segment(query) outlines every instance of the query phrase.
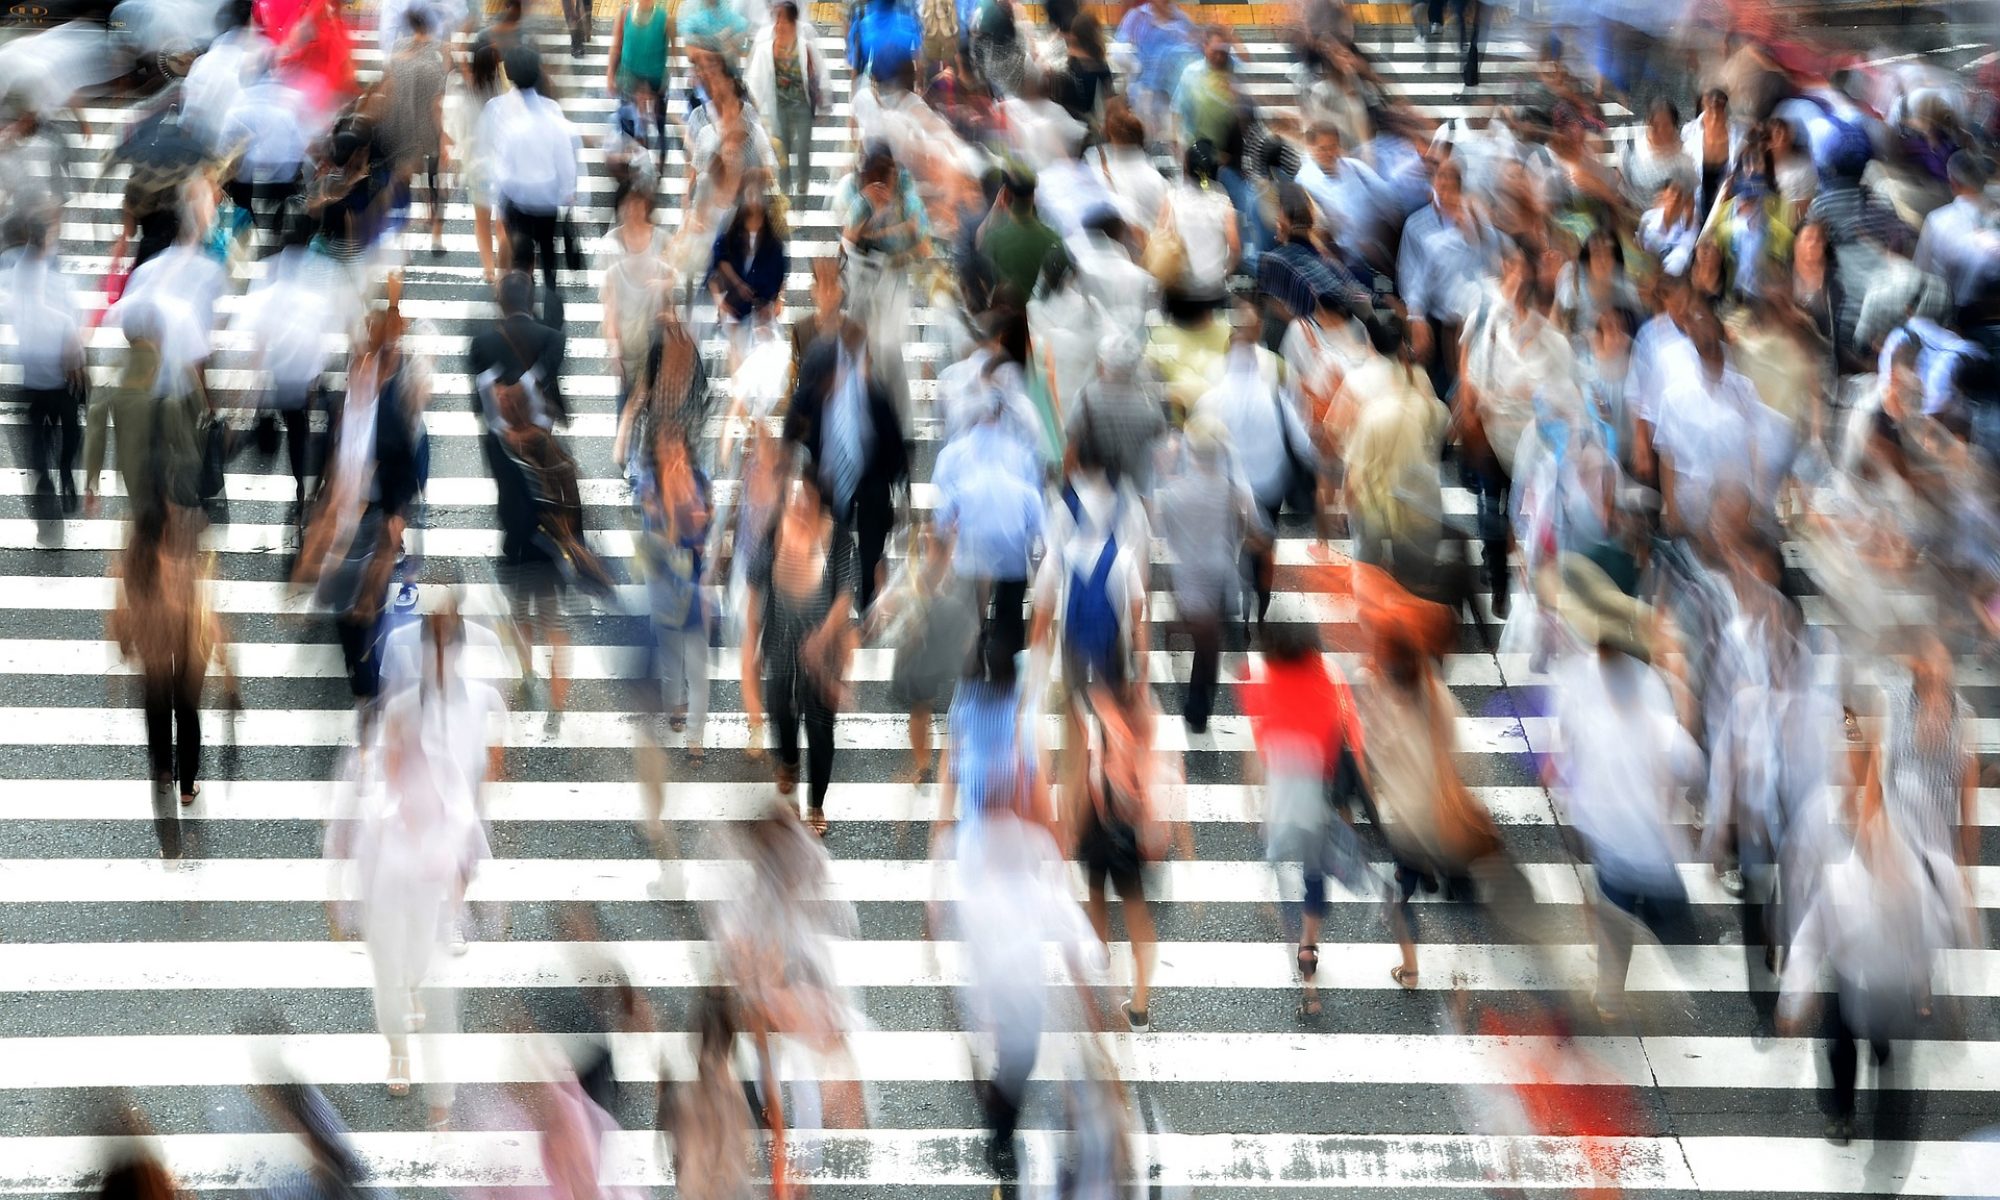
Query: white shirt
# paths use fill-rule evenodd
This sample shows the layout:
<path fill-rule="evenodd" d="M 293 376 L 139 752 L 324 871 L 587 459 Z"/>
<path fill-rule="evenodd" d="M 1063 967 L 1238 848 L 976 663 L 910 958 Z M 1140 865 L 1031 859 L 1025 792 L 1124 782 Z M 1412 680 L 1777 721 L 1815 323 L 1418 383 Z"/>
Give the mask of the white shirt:
<path fill-rule="evenodd" d="M 1184 282 L 1188 291 L 1200 295 L 1215 295 L 1222 291 L 1229 264 L 1226 227 L 1236 221 L 1236 213 L 1226 192 L 1218 184 L 1208 188 L 1181 186 L 1174 188 L 1167 202 L 1186 253 Z"/>
<path fill-rule="evenodd" d="M 68 368 L 82 362 L 79 316 L 72 286 L 59 269 L 53 252 L 45 256 L 20 255 L 15 261 L 9 281 L 7 299 L 16 336 L 16 356 L 22 368 L 22 387 L 50 391 L 65 386 Z"/>
<path fill-rule="evenodd" d="M 1678 887 L 1676 864 L 1693 858 L 1693 847 L 1673 811 L 1675 787 L 1695 783 L 1702 766 L 1700 749 L 1678 721 L 1672 696 L 1663 680 L 1650 667 L 1624 655 L 1601 656 L 1594 649 L 1566 657 L 1551 671 L 1562 750 L 1559 761 L 1563 786 L 1558 793 L 1570 821 L 1589 846 L 1600 876 L 1617 888 L 1665 896 Z"/>
<path fill-rule="evenodd" d="M 1357 159 L 1345 157 L 1336 162 L 1331 173 L 1309 157 L 1301 165 L 1295 179 L 1317 205 L 1321 228 L 1329 230 L 1337 244 L 1351 256 L 1362 257 L 1386 245 L 1385 234 L 1391 216 L 1393 201 L 1389 187 L 1371 167 Z"/>
<path fill-rule="evenodd" d="M 572 202 L 577 184 L 580 137 L 555 102 L 533 91 L 511 90 L 488 101 L 481 115 L 477 141 L 492 152 L 496 189 L 503 200 L 529 212 L 548 213 L 563 208 Z"/>
<path fill-rule="evenodd" d="M 1139 147 L 1100 147 L 1093 153 L 1085 156 L 1087 167 L 1102 178 L 1123 220 L 1144 232 L 1149 232 L 1155 227 L 1168 192 L 1168 183 Z"/>
<path fill-rule="evenodd" d="M 1790 466 L 1796 436 L 1790 421 L 1763 404 L 1749 378 L 1726 366 L 1719 380 L 1710 381 L 1698 372 L 1665 395 L 1654 428 L 1654 444 L 1671 457 L 1675 480 L 1675 498 L 1683 523 L 1693 529 L 1704 525 L 1717 489 L 1732 484 L 1744 486 L 1764 508 L 1775 502 L 1777 490 Z"/>
<path fill-rule="evenodd" d="M 1121 482 L 1115 491 L 1101 476 L 1075 475 L 1066 482 L 1074 488 L 1084 517 L 1079 523 L 1059 493 L 1051 500 L 1044 526 L 1044 555 L 1034 581 L 1034 608 L 1046 613 L 1061 614 L 1066 606 L 1068 584 L 1073 574 L 1090 575 L 1099 561 L 1117 512 L 1117 555 L 1107 586 L 1108 597 L 1120 615 L 1121 627 L 1128 636 L 1132 603 L 1145 600 L 1147 588 L 1146 568 L 1150 560 L 1150 528 L 1144 504 L 1128 482 Z"/>
<path fill-rule="evenodd" d="M 1228 351 L 1221 383 L 1198 399 L 1189 420 L 1207 415 L 1217 419 L 1228 429 L 1237 473 L 1265 507 L 1282 501 L 1291 461 L 1285 450 L 1287 438 L 1295 452 L 1311 456 L 1310 441 L 1294 403 L 1279 392 L 1277 359 L 1262 348 L 1237 346 Z"/>
<path fill-rule="evenodd" d="M 222 34 L 190 67 L 182 86 L 183 118 L 212 150 L 219 152 L 225 147 L 224 123 L 246 87 L 272 51 L 271 44 L 252 26 Z"/>
<path fill-rule="evenodd" d="M 340 288 L 334 272 L 315 270 L 312 258 L 304 250 L 287 250 L 273 261 L 265 283 L 251 293 L 234 326 L 250 333 L 279 392 L 295 395 L 315 382 L 326 369 L 342 335 L 359 315 L 351 291 Z"/>
<path fill-rule="evenodd" d="M 244 152 L 237 178 L 254 182 L 287 181 L 297 176 L 308 151 L 308 136 L 299 116 L 305 101 L 298 92 L 273 79 L 242 90 L 225 118 L 220 141 L 223 146 L 240 146 Z"/>
<path fill-rule="evenodd" d="M 216 304 L 228 284 L 225 268 L 201 250 L 185 243 L 174 245 L 135 269 L 115 310 L 127 314 L 143 305 L 153 308 L 160 318 L 159 346 L 163 369 L 174 370 L 207 360 L 210 354 Z"/>
<path fill-rule="evenodd" d="M 1942 278 L 1956 304 L 1972 301 L 1979 285 L 2000 267 L 2000 232 L 1995 231 L 1991 212 L 1971 196 L 1959 196 L 1926 216 L 1915 250 L 1913 263 L 1920 269 Z"/>

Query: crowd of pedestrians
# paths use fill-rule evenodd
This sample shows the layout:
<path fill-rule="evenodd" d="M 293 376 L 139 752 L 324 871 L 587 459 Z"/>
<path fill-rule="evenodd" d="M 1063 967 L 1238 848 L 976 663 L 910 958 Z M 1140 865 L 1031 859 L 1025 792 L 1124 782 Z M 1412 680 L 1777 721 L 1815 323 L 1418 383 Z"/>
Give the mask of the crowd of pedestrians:
<path fill-rule="evenodd" d="M 5 268 L 38 509 L 53 542 L 78 511 L 129 521 L 108 634 L 140 676 L 164 855 L 179 854 L 173 808 L 200 803 L 205 680 L 235 695 L 205 532 L 226 514 L 226 464 L 282 437 L 296 489 L 293 578 L 336 633 L 356 710 L 346 812 L 326 841 L 357 882 L 334 927 L 367 941 L 393 1093 L 425 1082 L 433 1127 L 454 1121 L 451 1081 L 412 1069 L 411 1039 L 457 1028 L 437 963 L 483 934 L 464 899 L 489 850 L 483 788 L 500 776 L 509 707 L 543 712 L 560 740 L 573 614 L 639 602 L 646 632 L 633 697 L 639 829 L 662 859 L 682 852 L 663 810 L 716 749 L 710 681 L 739 652 L 749 755 L 769 767 L 770 810 L 715 851 L 748 864 L 752 884 L 706 913 L 715 987 L 660 1023 L 693 1031 L 693 1069 L 658 1105 L 685 1195 L 750 1195 L 754 1128 L 770 1130 L 770 1189 L 790 1195 L 835 1121 L 866 1121 L 874 1098 L 840 1094 L 866 1014 L 833 962 L 855 921 L 831 881 L 857 648 L 888 648 L 893 706 L 909 716 L 908 783 L 938 786 L 931 852 L 959 881 L 927 924 L 968 946 L 962 1017 L 978 1048 L 990 1167 L 1007 1178 L 1044 1030 L 1145 1031 L 1176 1016 L 1152 991 L 1151 875 L 1190 854 L 1181 750 L 1212 752 L 1246 719 L 1245 808 L 1283 880 L 1304 1025 L 1334 1028 L 1316 984 L 1329 897 L 1379 902 L 1400 989 L 1427 988 L 1417 896 L 1484 907 L 1515 942 L 1560 940 L 1461 761 L 1476 735 L 1448 682 L 1468 654 L 1497 652 L 1520 714 L 1553 730 L 1535 766 L 1587 877 L 1596 976 L 1557 1020 L 1623 1028 L 1635 941 L 1692 939 L 1691 900 L 1718 888 L 1740 903 L 1751 998 L 1769 1035 L 1825 1035 L 1829 1139 L 1855 1137 L 1857 1057 L 1953 1020 L 1942 952 L 1983 943 L 1968 873 L 1979 847 L 1977 743 L 1957 667 L 2000 633 L 2000 213 L 1992 183 L 1997 81 L 1835 55 L 1748 3 L 1514 15 L 1541 55 L 1531 93 L 1479 120 L 1430 121 L 1374 69 L 1338 4 L 1300 11 L 1285 108 L 1248 87 L 1238 35 L 1166 0 L 1108 15 L 1052 2 L 1037 21 L 1007 0 L 858 0 L 846 23 L 850 115 L 833 115 L 826 34 L 795 1 L 629 0 L 611 19 L 606 123 L 572 121 L 560 54 L 542 55 L 510 0 L 488 20 L 433 0 L 382 4 L 380 72 L 361 80 L 339 6 L 235 1 L 158 116 L 189 149 L 132 160 L 102 320 L 117 348 L 88 367 L 93 312 L 57 257 L 64 169 L 8 192 Z M 460 615 L 452 564 L 424 556 L 431 409 L 469 411 L 496 489 L 498 627 Z M 493 303 L 449 395 L 403 287 L 465 200 Z M 565 361 L 577 337 L 601 333 L 615 383 L 612 475 L 627 484 L 632 557 L 612 559 L 586 521 Z M 591 1196 L 611 1077 L 601 1049 L 555 1064 L 537 1111 L 552 1188 Z M 1136 1154 L 1130 1106 L 1088 1053 L 1068 1064 L 1073 1157 L 1061 1195 L 1121 1195 Z M 332 1107 L 305 1086 L 273 1103 L 314 1145 L 321 1188 L 355 1186 Z M 262 263 L 234 327 L 254 345 L 258 390 L 221 395 L 210 352 L 245 264 Z M 24 115 L 3 153 L 61 160 L 63 98 Z M 643 994 L 584 999 L 600 1032 L 653 1027 Z M 1455 4 L 1465 86 L 1480 86 L 1486 5 Z M 839 240 L 812 254 L 788 229 L 823 211 Z M 1433 54 L 1448 50 L 1440 0 L 1412 16 Z M 583 188 L 585 151 L 601 152 L 615 191 Z M 592 37 L 588 5 L 564 3 L 575 52 Z M 601 326 L 567 316 L 595 278 Z M 480 664 L 514 661 L 519 689 Z"/>

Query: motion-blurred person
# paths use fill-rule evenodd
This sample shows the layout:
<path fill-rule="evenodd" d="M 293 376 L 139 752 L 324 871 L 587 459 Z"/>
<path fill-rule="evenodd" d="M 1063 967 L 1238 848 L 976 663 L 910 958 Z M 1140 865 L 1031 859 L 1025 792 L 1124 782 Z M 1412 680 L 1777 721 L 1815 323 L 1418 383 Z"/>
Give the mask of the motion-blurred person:
<path fill-rule="evenodd" d="M 181 807 L 192 805 L 198 796 L 202 752 L 200 702 L 211 662 L 221 667 L 228 699 L 236 704 L 236 680 L 227 656 L 227 635 L 210 597 L 209 567 L 195 544 L 192 524 L 159 505 L 138 510 L 129 542 L 116 566 L 118 599 L 107 619 L 107 636 L 138 669 L 144 706 L 150 772 L 157 800 L 177 784 Z M 162 816 L 159 820 L 163 858 L 179 856 L 178 827 Z"/>
<path fill-rule="evenodd" d="M 1190 734 L 1205 734 L 1216 705 L 1224 627 L 1238 606 L 1241 580 L 1239 549 L 1249 538 L 1264 536 L 1252 493 L 1230 470 L 1227 431 L 1218 420 L 1200 416 L 1190 424 L 1184 444 L 1184 467 L 1159 487 L 1154 503 L 1156 519 L 1172 558 L 1171 576 L 1176 617 L 1192 644 L 1192 657 L 1181 710 Z"/>
<path fill-rule="evenodd" d="M 381 95 L 380 132 L 392 161 L 401 204 L 413 201 L 416 177 L 423 175 L 428 181 L 428 209 L 433 257 L 443 254 L 443 187 L 441 173 L 447 164 L 444 125 L 444 96 L 452 70 L 449 31 L 444 31 L 445 42 L 434 39 L 436 16 L 429 8 L 413 6 L 406 15 L 407 35 L 395 44 L 393 54 L 385 64 L 379 88 Z"/>
<path fill-rule="evenodd" d="M 1244 689 L 1244 706 L 1257 741 L 1256 771 L 1265 789 L 1266 861 L 1301 864 L 1303 893 L 1297 961 L 1305 992 L 1296 1013 L 1302 1022 L 1316 1019 L 1322 1011 L 1316 984 L 1319 933 L 1326 908 L 1328 874 L 1349 883 L 1368 877 L 1353 835 L 1334 806 L 1360 786 L 1364 746 L 1360 716 L 1344 677 L 1324 660 L 1315 630 L 1299 623 L 1268 626 L 1261 638 L 1264 670 Z"/>
<path fill-rule="evenodd" d="M 787 232 L 759 191 L 746 190 L 731 220 L 715 240 L 707 277 L 708 286 L 719 308 L 726 335 L 730 340 L 732 365 L 746 352 L 752 330 L 775 321 L 781 308 L 790 261 L 786 246 Z"/>
<path fill-rule="evenodd" d="M 1041 462 L 1021 441 L 998 379 L 989 377 L 983 397 L 984 411 L 940 450 L 931 478 L 937 495 L 933 513 L 933 532 L 950 551 L 953 572 L 971 595 L 982 628 L 989 628 L 1009 654 L 1018 651 L 1026 642 L 1024 603 L 1034 555 L 1045 523 Z M 989 359 L 986 366 L 997 374 L 1003 360 Z"/>
<path fill-rule="evenodd" d="M 954 685 L 978 636 L 980 620 L 967 584 L 954 575 L 949 541 L 913 525 L 907 559 L 896 582 L 882 595 L 868 617 L 868 629 L 881 629 L 894 649 L 890 679 L 891 701 L 908 714 L 910 765 L 900 778 L 909 783 L 926 784 L 933 781 L 931 729 L 934 713 L 954 706 Z"/>
<path fill-rule="evenodd" d="M 622 184 L 612 202 L 618 219 L 598 243 L 597 266 L 603 277 L 600 293 L 603 315 L 601 330 L 607 344 L 607 356 L 618 368 L 617 410 L 620 416 L 642 380 L 658 314 L 667 301 L 670 279 L 664 258 L 670 239 L 669 231 L 653 221 L 654 196 L 648 188 Z"/>
<path fill-rule="evenodd" d="M 1655 665 L 1654 615 L 1646 605 L 1622 593 L 1598 565 L 1576 554 L 1560 560 L 1561 613 L 1583 646 L 1550 671 L 1557 688 L 1556 716 L 1563 748 L 1556 764 L 1560 801 L 1596 872 L 1599 900 L 1593 909 L 1598 947 L 1597 1013 L 1607 1023 L 1622 1016 L 1635 924 L 1643 924 L 1669 943 L 1690 919 L 1686 890 L 1677 866 L 1694 855 L 1673 809 L 1677 788 L 1697 781 L 1702 768 L 1701 752 L 1685 726 L 1694 720 L 1694 700 L 1684 684 Z"/>
<path fill-rule="evenodd" d="M 822 843 L 789 806 L 776 808 L 740 829 L 729 849 L 748 864 L 749 885 L 707 913 L 708 930 L 716 945 L 724 977 L 735 989 L 740 1021 L 755 1046 L 760 1072 L 757 1090 L 767 1129 L 771 1129 L 774 1190 L 789 1188 L 792 1170 L 816 1166 L 820 1147 L 807 1134 L 828 1128 L 827 1098 L 817 1068 L 829 1057 L 852 1069 L 846 1040 L 863 1019 L 835 973 L 833 956 L 835 940 L 855 935 L 854 909 L 831 892 L 830 859 Z M 865 1099 L 842 1094 L 856 1118 L 864 1115 Z"/>
<path fill-rule="evenodd" d="M 532 421 L 545 427 L 567 425 L 570 414 L 561 383 L 566 350 L 559 290 L 548 290 L 542 318 L 534 313 L 536 293 L 531 274 L 516 270 L 504 275 L 495 295 L 500 315 L 491 325 L 474 334 L 468 344 L 466 364 L 474 385 L 474 410 L 481 413 L 488 427 L 498 424 L 499 393 L 510 388 L 521 390 Z"/>
<path fill-rule="evenodd" d="M 813 177 L 811 155 L 815 119 L 828 94 L 825 65 L 817 46 L 819 35 L 812 23 L 802 16 L 796 0 L 780 0 L 771 7 L 772 21 L 757 33 L 746 67 L 746 82 L 753 102 L 779 143 L 777 182 L 783 194 L 800 203 L 807 197 Z"/>
<path fill-rule="evenodd" d="M 1868 1039 L 1878 1071 L 1875 1141 L 1888 1146 L 1912 1135 L 1920 1093 L 1906 1093 L 1891 1060 L 1891 1042 L 1917 1034 L 1919 1013 L 1928 1010 L 1934 961 L 1938 950 L 1963 943 L 1966 927 L 1962 896 L 1946 897 L 1927 881 L 1935 860 L 1900 831 L 1877 787 L 1863 789 L 1852 853 L 1826 867 L 1810 908 L 1805 912 L 1785 965 L 1779 1015 L 1781 1032 L 1800 1033 L 1819 998 L 1821 973 L 1830 967 L 1835 993 L 1822 1014 L 1830 1068 L 1829 1089 L 1824 1095 L 1828 1140 L 1844 1146 L 1853 1136 L 1860 1039 Z"/>
<path fill-rule="evenodd" d="M 975 822 L 994 812 L 1053 828 L 1055 819 L 1032 723 L 1027 722 L 1016 653 L 1008 652 L 994 636 L 981 636 L 968 656 L 953 694 L 948 719 L 950 740 L 940 765 L 939 811 L 933 830 L 934 851 L 941 846 L 940 838 L 951 821 Z M 974 835 L 961 831 L 960 838 Z"/>
<path fill-rule="evenodd" d="M 694 1077 L 687 1082 L 662 1083 L 659 1126 L 671 1140 L 670 1160 L 678 1192 L 690 1200 L 748 1200 L 752 1195 L 751 1175 L 752 1126 L 743 1088 L 734 1068 L 734 1053 L 738 1030 L 728 992 L 710 987 L 697 996 L 690 1019 L 695 1035 Z"/>
<path fill-rule="evenodd" d="M 256 1090 L 263 1109 L 272 1116 L 281 1131 L 299 1138 L 306 1153 L 305 1162 L 292 1168 L 266 1194 L 268 1200 L 295 1200 L 302 1197 L 345 1197 L 355 1195 L 367 1182 L 367 1172 L 353 1144 L 352 1131 L 320 1089 L 309 1083 L 290 1082 Z"/>
<path fill-rule="evenodd" d="M 1966 734 L 1973 710 L 1957 689 L 1953 659 L 1943 640 L 1932 630 L 1914 632 L 1894 671 L 1885 671 L 1882 705 L 1885 733 L 1871 765 L 1868 786 L 1881 791 L 1884 809 L 1900 834 L 1916 853 L 1933 861 L 1956 862 L 1963 868 L 1978 863 L 1979 827 L 1977 816 L 1978 765 Z M 1956 898 L 1957 889 L 1939 882 L 1947 899 Z"/>
<path fill-rule="evenodd" d="M 340 286 L 338 273 L 325 270 L 307 247 L 307 230 L 287 230 L 287 246 L 268 264 L 263 285 L 250 293 L 250 300 L 237 319 L 237 325 L 252 334 L 256 367 L 267 373 L 269 382 L 262 398 L 266 420 L 282 421 L 299 520 L 304 520 L 308 478 L 320 474 L 321 455 L 312 426 L 313 415 L 326 409 L 322 380 L 332 360 L 327 335 L 346 331 L 357 314 L 359 298 Z"/>
<path fill-rule="evenodd" d="M 614 22 L 613 37 L 607 57 L 606 88 L 636 109 L 640 130 L 652 126 L 659 175 L 664 173 L 666 150 L 666 87 L 669 45 L 672 37 L 671 18 L 665 5 L 654 0 L 632 0 L 622 6 Z"/>
<path fill-rule="evenodd" d="M 802 362 L 785 424 L 785 438 L 806 448 L 815 471 L 815 489 L 855 541 L 858 555 L 855 597 L 858 611 L 865 613 L 874 600 L 896 514 L 895 494 L 909 485 L 910 457 L 904 427 L 884 372 L 889 368 L 879 355 L 880 326 L 865 325 L 851 295 L 847 315 L 836 336 L 825 338 L 813 347 Z M 892 344 L 901 356 L 900 332 Z"/>
<path fill-rule="evenodd" d="M 1144 881 L 1144 869 L 1164 855 L 1166 829 L 1156 807 L 1165 766 L 1153 739 L 1158 717 L 1147 688 L 1131 685 L 1119 692 L 1102 683 L 1091 688 L 1091 707 L 1102 732 L 1102 746 L 1085 785 L 1085 795 L 1073 804 L 1076 856 L 1085 876 L 1087 913 L 1101 943 L 1110 944 L 1109 889 L 1115 889 L 1122 904 L 1133 963 L 1133 988 L 1122 1009 L 1132 1031 L 1143 1032 L 1150 1028 L 1149 999 L 1156 936 Z M 1093 758 L 1081 745 L 1070 753 Z"/>
<path fill-rule="evenodd" d="M 996 806 L 979 822 L 962 822 L 949 851 L 958 863 L 961 900 L 949 908 L 952 931 L 962 940 L 969 963 L 963 994 L 970 1030 L 991 1045 L 985 1080 L 975 1084 L 990 1135 L 986 1153 L 988 1165 L 1005 1180 L 1019 1171 L 1015 1138 L 1044 1032 L 1059 1026 L 1063 1016 L 1050 1013 L 1060 996 L 1071 996 L 1088 1028 L 1102 1025 L 1091 989 L 1104 974 L 1105 952 L 1063 881 L 1060 852 L 1045 827 Z M 1052 994 L 1046 964 L 1049 947 L 1055 946 L 1063 963 L 1062 992 Z"/>
<path fill-rule="evenodd" d="M 704 440 L 709 384 L 704 356 L 692 330 L 674 305 L 669 302 L 658 307 L 638 378 L 620 416 L 613 447 L 614 456 L 630 480 L 635 474 L 633 462 L 662 436 L 677 439 L 689 448 L 690 455 Z"/>
<path fill-rule="evenodd" d="M 852 647 L 859 574 L 853 542 L 836 524 L 830 505 L 813 479 L 804 473 L 790 482 L 788 499 L 769 537 L 748 569 L 744 638 L 746 656 L 743 677 L 746 708 L 754 728 L 768 711 L 777 739 L 776 779 L 780 795 L 790 796 L 798 785 L 800 726 L 804 726 L 809 782 L 806 822 L 821 837 L 829 830 L 824 805 L 835 761 L 834 714 L 847 703 L 849 689 L 843 678 Z"/>
<path fill-rule="evenodd" d="M 376 1020 L 390 1047 L 389 1094 L 407 1095 L 412 1078 L 409 1034 L 448 1035 L 457 1032 L 457 997 L 434 977 L 439 950 L 459 947 L 465 890 L 479 862 L 491 855 L 477 799 L 490 770 L 497 727 L 506 710 L 495 688 L 465 678 L 459 658 L 465 638 L 456 617 L 425 618 L 425 673 L 417 687 L 388 700 L 379 723 L 381 788 L 378 801 L 364 811 L 345 853 L 355 866 L 362 927 L 374 969 Z M 447 1121 L 456 1091 L 441 1041 L 426 1048 L 430 1123 L 435 1129 Z"/>
<path fill-rule="evenodd" d="M 539 54 L 522 45 L 506 55 L 506 75 L 515 90 L 497 95 L 484 109 L 476 137 L 481 147 L 494 154 L 494 183 L 512 252 L 513 268 L 532 273 L 539 255 L 544 285 L 552 291 L 559 289 L 556 241 L 564 210 L 572 203 L 576 192 L 580 138 L 557 103 L 541 93 L 543 73 Z"/>
<path fill-rule="evenodd" d="M 650 620 L 646 667 L 641 673 L 642 712 L 651 715 L 664 707 L 669 730 L 686 733 L 686 757 L 692 766 L 702 764 L 710 684 L 709 637 L 714 615 L 706 587 L 706 554 L 713 509 L 708 476 L 690 462 L 686 441 L 663 429 L 656 434 L 650 467 L 643 475 L 636 495 L 641 517 L 635 557 L 646 588 Z M 658 784 L 650 779 L 641 793 L 648 799 L 641 823 L 657 851 L 663 847 Z M 650 734 L 649 721 L 640 722 L 641 738 Z M 641 747 L 641 760 L 646 762 L 648 751 Z"/>
<path fill-rule="evenodd" d="M 910 414 L 908 376 L 902 352 L 909 319 L 911 265 L 929 255 L 929 220 L 910 174 L 883 143 L 867 146 L 855 172 L 841 182 L 830 205 L 839 218 L 845 255 L 849 312 L 865 331 L 872 368 L 893 398 L 898 415 Z"/>
<path fill-rule="evenodd" d="M 26 409 L 28 440 L 26 457 L 36 497 L 56 501 L 64 514 L 74 514 L 80 506 L 76 469 L 82 442 L 83 399 L 89 393 L 82 327 L 74 292 L 57 261 L 56 224 L 41 216 L 23 223 L 24 243 L 5 287 L 21 374 L 20 395 Z"/>

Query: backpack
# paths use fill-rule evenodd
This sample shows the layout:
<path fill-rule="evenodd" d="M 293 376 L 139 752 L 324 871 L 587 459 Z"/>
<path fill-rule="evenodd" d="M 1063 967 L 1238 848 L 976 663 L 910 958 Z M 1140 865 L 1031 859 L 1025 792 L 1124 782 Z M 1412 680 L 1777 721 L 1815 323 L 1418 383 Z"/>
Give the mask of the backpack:
<path fill-rule="evenodd" d="M 1121 616 L 1111 597 L 1110 580 L 1119 552 L 1117 536 L 1124 509 L 1124 496 L 1120 492 L 1107 526 L 1105 543 L 1088 572 L 1071 568 L 1064 615 L 1063 636 L 1066 650 L 1096 678 L 1115 677 L 1124 646 Z M 1062 499 L 1080 529 L 1084 520 L 1084 510 L 1074 486 L 1065 486 Z"/>

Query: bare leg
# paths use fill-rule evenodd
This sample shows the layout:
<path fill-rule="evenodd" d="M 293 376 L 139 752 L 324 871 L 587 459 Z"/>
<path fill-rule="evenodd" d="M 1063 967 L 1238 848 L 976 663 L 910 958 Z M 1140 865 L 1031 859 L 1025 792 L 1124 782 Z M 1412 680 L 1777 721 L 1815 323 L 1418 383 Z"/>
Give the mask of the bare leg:
<path fill-rule="evenodd" d="M 491 211 L 487 206 L 475 205 L 473 209 L 476 242 L 483 278 L 490 285 L 495 279 L 496 250 L 495 245 L 498 228 L 493 220 Z"/>
<path fill-rule="evenodd" d="M 1134 968 L 1134 983 L 1130 1006 L 1135 1014 L 1147 1013 L 1148 1007 L 1150 978 L 1156 947 L 1156 936 L 1147 901 L 1141 896 L 1124 898 L 1124 910 L 1128 934 L 1131 943 Z"/>

